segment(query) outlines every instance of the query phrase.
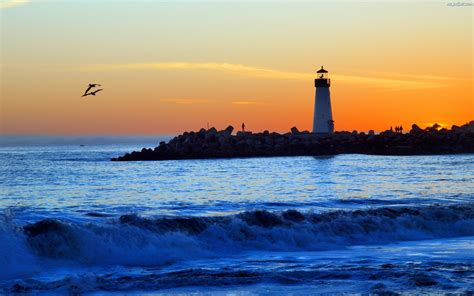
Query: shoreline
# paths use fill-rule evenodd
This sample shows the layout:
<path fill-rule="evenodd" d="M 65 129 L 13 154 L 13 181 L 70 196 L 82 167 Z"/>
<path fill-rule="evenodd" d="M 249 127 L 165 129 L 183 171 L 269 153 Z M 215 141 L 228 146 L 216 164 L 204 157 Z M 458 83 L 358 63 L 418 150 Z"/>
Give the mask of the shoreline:
<path fill-rule="evenodd" d="M 300 132 L 297 128 L 293 127 L 290 132 L 283 134 L 267 131 L 259 133 L 245 132 L 240 131 L 232 135 L 234 129 L 231 125 L 224 130 L 218 131 L 214 127 L 207 130 L 203 129 L 184 133 L 175 137 L 167 142 L 162 141 L 155 149 L 144 148 L 140 151 L 134 151 L 112 159 L 112 161 L 148 161 L 171 160 L 269 157 L 304 156 L 317 156 L 347 154 L 387 155 L 399 156 L 410 155 L 463 154 L 474 153 L 474 120 L 462 126 L 454 126 L 450 129 L 442 129 L 437 125 L 423 129 L 414 124 L 409 132 L 404 134 L 388 130 L 378 134 L 372 133 L 339 131 L 332 134 L 316 134 L 305 131 Z"/>

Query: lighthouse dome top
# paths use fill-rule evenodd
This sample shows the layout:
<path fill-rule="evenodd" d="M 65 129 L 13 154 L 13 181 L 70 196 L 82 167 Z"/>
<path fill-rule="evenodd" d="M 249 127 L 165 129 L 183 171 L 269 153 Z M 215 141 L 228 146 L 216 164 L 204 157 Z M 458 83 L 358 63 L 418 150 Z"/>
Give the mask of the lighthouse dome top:
<path fill-rule="evenodd" d="M 327 73 L 329 72 L 322 67 L 324 66 L 321 66 L 321 69 L 316 72 L 319 73 Z"/>

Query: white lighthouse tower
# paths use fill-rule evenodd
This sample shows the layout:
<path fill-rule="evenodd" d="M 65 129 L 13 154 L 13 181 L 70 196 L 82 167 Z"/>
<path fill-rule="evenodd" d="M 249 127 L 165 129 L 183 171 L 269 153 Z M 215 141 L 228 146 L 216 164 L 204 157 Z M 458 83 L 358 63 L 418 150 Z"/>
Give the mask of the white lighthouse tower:
<path fill-rule="evenodd" d="M 315 97 L 315 105 L 313 123 L 313 133 L 327 133 L 332 134 L 334 130 L 334 121 L 333 121 L 331 104 L 330 95 L 330 80 L 328 77 L 328 71 L 321 66 L 321 69 L 317 71 L 317 77 L 315 80 L 315 86 L 316 90 Z"/>

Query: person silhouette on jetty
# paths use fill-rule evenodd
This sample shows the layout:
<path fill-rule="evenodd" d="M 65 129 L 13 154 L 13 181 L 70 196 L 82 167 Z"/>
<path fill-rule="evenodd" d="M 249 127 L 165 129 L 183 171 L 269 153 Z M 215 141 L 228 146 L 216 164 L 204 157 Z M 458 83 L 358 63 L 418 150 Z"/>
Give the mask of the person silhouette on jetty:
<path fill-rule="evenodd" d="M 401 126 L 395 126 L 395 132 L 398 133 L 403 133 L 403 127 Z"/>
<path fill-rule="evenodd" d="M 242 132 L 245 132 L 245 125 L 246 124 L 242 123 Z"/>

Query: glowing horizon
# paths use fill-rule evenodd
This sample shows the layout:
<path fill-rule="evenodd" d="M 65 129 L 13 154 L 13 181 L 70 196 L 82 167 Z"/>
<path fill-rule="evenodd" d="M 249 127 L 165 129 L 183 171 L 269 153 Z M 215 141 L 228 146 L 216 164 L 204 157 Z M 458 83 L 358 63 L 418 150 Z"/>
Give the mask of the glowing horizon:
<path fill-rule="evenodd" d="M 167 2 L 145 2 L 138 6 L 128 2 L 22 1 L 9 0 L 0 2 L 2 22 L 1 134 L 171 134 L 206 127 L 207 123 L 218 128 L 245 123 L 249 130 L 260 131 L 266 130 L 287 131 L 293 126 L 309 131 L 312 121 L 315 72 L 322 64 L 329 72 L 336 130 L 381 131 L 400 124 L 408 131 L 412 123 L 424 126 L 429 123 L 437 123 L 443 126 L 460 125 L 474 119 L 474 106 L 472 86 L 472 7 L 449 7 L 443 2 L 408 2 L 404 1 L 364 2 L 354 1 L 286 3 L 246 2 L 205 3 L 201 1 Z M 102 83 L 104 91 L 94 97 L 80 98 L 87 84 L 92 82 Z"/>

